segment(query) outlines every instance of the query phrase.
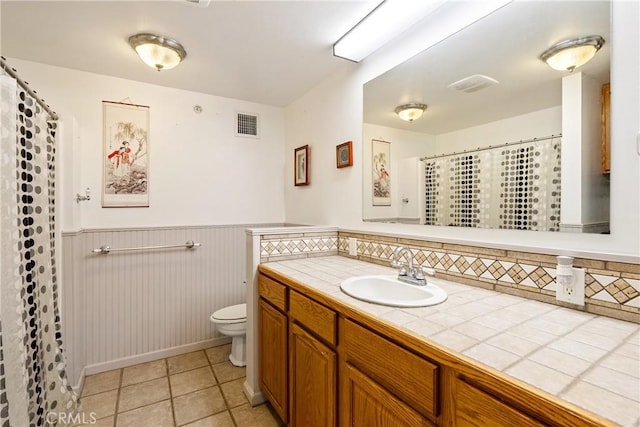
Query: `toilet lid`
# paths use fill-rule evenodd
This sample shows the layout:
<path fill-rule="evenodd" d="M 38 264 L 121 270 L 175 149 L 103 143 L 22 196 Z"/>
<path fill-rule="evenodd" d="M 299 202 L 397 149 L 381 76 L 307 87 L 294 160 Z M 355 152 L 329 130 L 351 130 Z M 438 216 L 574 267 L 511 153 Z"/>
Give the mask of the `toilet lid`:
<path fill-rule="evenodd" d="M 212 317 L 219 320 L 237 320 L 246 318 L 246 303 L 242 303 L 244 304 L 239 304 L 222 308 L 223 309 L 218 310 L 213 313 Z"/>

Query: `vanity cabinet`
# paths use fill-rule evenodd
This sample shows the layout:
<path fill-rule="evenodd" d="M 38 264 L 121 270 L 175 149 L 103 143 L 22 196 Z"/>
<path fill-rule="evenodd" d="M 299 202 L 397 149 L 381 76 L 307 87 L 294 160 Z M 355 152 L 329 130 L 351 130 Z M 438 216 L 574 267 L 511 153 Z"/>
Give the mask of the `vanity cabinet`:
<path fill-rule="evenodd" d="M 340 373 L 341 381 L 341 401 L 340 405 L 341 425 L 350 426 L 434 426 L 438 412 L 438 367 L 429 361 L 393 343 L 381 336 L 349 320 L 341 320 L 341 341 L 344 352 Z"/>
<path fill-rule="evenodd" d="M 260 386 L 263 392 L 283 421 L 288 423 L 288 320 L 285 314 L 287 298 L 287 288 L 280 284 L 264 276 L 260 276 L 259 281 L 258 326 L 259 330 L 258 338 L 259 356 L 259 370 Z"/>
<path fill-rule="evenodd" d="M 475 426 L 480 427 L 489 425 L 502 426 L 537 427 L 545 425 L 501 401 L 492 395 L 485 392 L 458 378 L 455 387 L 455 425 L 460 427 Z"/>
<path fill-rule="evenodd" d="M 260 380 L 263 392 L 288 426 L 309 427 L 337 426 L 352 427 L 514 426 L 523 427 L 550 425 L 561 426 L 614 426 L 610 422 L 512 379 L 508 375 L 489 369 L 462 356 L 401 330 L 328 296 L 278 274 L 261 265 L 259 280 L 259 354 Z"/>
<path fill-rule="evenodd" d="M 298 292 L 290 291 L 290 346 L 289 350 L 290 366 L 290 414 L 291 426 L 309 427 L 336 426 L 337 380 L 337 353 L 335 349 L 337 334 L 337 313 Z"/>

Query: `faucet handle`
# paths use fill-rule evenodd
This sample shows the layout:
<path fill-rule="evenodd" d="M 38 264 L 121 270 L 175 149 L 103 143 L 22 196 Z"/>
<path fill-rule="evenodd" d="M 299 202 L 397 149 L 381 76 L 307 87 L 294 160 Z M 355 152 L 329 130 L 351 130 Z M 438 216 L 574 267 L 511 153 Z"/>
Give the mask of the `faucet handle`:
<path fill-rule="evenodd" d="M 424 280 L 425 278 L 423 270 L 421 266 L 419 266 L 414 269 L 414 275 L 415 279 L 420 280 Z"/>

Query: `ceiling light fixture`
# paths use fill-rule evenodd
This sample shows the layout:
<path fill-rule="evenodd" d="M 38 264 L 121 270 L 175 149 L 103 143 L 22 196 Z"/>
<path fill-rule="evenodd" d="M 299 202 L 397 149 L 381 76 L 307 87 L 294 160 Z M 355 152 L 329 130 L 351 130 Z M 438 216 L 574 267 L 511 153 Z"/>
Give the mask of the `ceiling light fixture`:
<path fill-rule="evenodd" d="M 593 58 L 597 51 L 601 48 L 605 41 L 601 36 L 594 35 L 586 37 L 568 40 L 558 43 L 548 49 L 540 55 L 540 59 L 548 64 L 552 68 L 556 70 L 572 72 L 574 69 L 583 65 Z"/>
<path fill-rule="evenodd" d="M 141 33 L 129 37 L 128 41 L 131 46 L 137 53 L 144 63 L 159 71 L 173 68 L 179 64 L 186 57 L 187 53 L 181 44 L 172 39 L 147 33 Z"/>
<path fill-rule="evenodd" d="M 421 117 L 427 107 L 427 105 L 419 103 L 410 103 L 399 106 L 394 110 L 397 115 L 403 120 L 411 122 Z"/>

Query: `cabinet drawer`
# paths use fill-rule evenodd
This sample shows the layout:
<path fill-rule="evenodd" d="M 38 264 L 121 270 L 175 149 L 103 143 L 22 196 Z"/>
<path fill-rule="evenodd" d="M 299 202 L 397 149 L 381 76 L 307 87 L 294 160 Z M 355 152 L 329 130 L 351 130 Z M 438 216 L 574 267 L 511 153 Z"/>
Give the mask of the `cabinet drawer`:
<path fill-rule="evenodd" d="M 543 426 L 544 424 L 520 412 L 507 404 L 461 380 L 457 380 L 455 388 L 455 412 L 456 426 L 475 426 L 479 427 L 488 425 L 505 426 L 532 427 Z"/>
<path fill-rule="evenodd" d="M 381 336 L 366 329 L 349 320 L 344 320 L 342 342 L 347 361 L 352 364 L 422 414 L 434 420 L 439 413 L 438 394 L 439 368 L 434 364 L 391 342 Z"/>
<path fill-rule="evenodd" d="M 310 299 L 295 291 L 291 291 L 290 298 L 290 317 L 296 320 L 328 343 L 334 345 L 336 344 L 337 328 L 337 314 L 332 310 Z"/>
<path fill-rule="evenodd" d="M 275 281 L 264 275 L 260 274 L 258 278 L 258 285 L 259 295 L 266 300 L 285 313 L 287 308 L 287 287 Z"/>

